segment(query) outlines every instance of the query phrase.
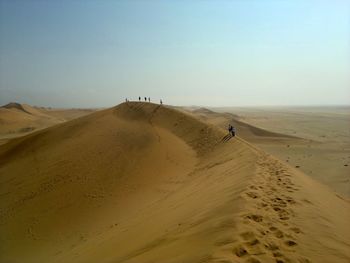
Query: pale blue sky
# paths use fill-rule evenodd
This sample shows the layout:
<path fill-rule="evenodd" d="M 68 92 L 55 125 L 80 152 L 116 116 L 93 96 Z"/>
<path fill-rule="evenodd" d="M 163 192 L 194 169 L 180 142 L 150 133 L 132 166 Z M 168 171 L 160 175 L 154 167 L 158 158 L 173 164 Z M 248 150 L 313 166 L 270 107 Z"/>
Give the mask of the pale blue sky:
<path fill-rule="evenodd" d="M 116 105 L 127 97 L 131 99 L 139 96 L 149 96 L 155 99 L 163 98 L 164 102 L 179 105 L 205 105 L 210 106 L 350 104 L 350 1 L 299 1 L 295 0 L 265 1 L 261 0 L 227 1 L 65 1 L 13 1 L 0 0 L 0 103 L 4 104 L 12 100 L 35 105 L 61 107 L 100 107 Z"/>

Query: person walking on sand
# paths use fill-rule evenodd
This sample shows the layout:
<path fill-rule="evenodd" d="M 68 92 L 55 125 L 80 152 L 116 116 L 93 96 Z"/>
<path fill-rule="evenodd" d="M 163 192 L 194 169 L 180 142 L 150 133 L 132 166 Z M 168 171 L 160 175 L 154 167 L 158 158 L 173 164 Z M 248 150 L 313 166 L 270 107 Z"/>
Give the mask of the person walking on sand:
<path fill-rule="evenodd" d="M 139 101 L 141 101 L 141 97 L 139 95 Z"/>
<path fill-rule="evenodd" d="M 236 133 L 236 131 L 235 127 L 233 127 L 230 123 L 228 126 L 228 132 L 233 136 L 231 137 L 235 137 Z"/>
<path fill-rule="evenodd" d="M 163 103 L 161 99 L 160 100 L 160 105 L 164 104 Z"/>
<path fill-rule="evenodd" d="M 147 98 L 145 96 L 144 98 L 145 102 L 147 102 Z"/>
<path fill-rule="evenodd" d="M 232 137 L 236 137 L 235 136 L 236 131 L 234 127 L 230 124 L 229 127 L 229 132 L 231 133 Z"/>
<path fill-rule="evenodd" d="M 150 102 L 150 97 L 148 97 L 148 101 Z"/>

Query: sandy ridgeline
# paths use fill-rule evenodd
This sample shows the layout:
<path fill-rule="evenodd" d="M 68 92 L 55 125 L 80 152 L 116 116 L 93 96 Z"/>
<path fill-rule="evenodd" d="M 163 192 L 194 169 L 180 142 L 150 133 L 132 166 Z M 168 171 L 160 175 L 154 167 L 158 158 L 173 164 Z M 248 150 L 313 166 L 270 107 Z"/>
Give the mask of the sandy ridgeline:
<path fill-rule="evenodd" d="M 12 102 L 0 107 L 0 145 L 5 143 L 10 139 L 28 134 L 32 132 L 58 124 L 76 118 L 89 114 L 97 109 L 55 109 L 39 107 L 35 107 L 25 104 Z"/>
<path fill-rule="evenodd" d="M 113 108 L 101 111 L 12 140 L 0 147 L 0 262 L 189 262 L 278 262 L 350 262 L 350 203 L 336 195 L 327 188 L 252 146 L 240 138 L 234 138 L 226 142 L 221 141 L 225 133 L 186 114 L 170 108 L 149 103 L 124 103 Z"/>

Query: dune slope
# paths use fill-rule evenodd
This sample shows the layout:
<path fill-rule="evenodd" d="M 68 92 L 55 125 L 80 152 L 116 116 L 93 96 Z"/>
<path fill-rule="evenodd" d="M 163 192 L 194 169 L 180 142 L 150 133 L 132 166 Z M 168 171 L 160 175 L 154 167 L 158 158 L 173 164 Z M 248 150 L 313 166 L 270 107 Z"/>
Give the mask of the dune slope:
<path fill-rule="evenodd" d="M 37 130 L 52 126 L 56 124 L 65 122 L 74 118 L 80 117 L 92 112 L 94 110 L 74 109 L 51 109 L 34 107 L 26 104 L 12 102 L 0 107 L 0 145 L 12 138 L 25 135 L 36 130 Z"/>
<path fill-rule="evenodd" d="M 239 120 L 239 116 L 232 113 L 225 112 L 223 113 L 215 112 L 211 110 L 205 108 L 201 108 L 193 110 L 184 108 L 186 111 L 203 121 L 204 121 L 226 130 L 228 123 L 232 124 L 237 130 L 239 136 L 248 141 L 254 143 L 271 142 L 279 142 L 294 141 L 298 142 L 305 141 L 301 138 L 281 133 L 274 132 L 251 125 L 250 124 Z"/>
<path fill-rule="evenodd" d="M 350 234 L 347 226 L 349 218 L 349 202 L 338 197 L 327 188 L 260 151 L 239 138 L 223 141 L 224 134 L 213 126 L 207 125 L 188 115 L 167 107 L 146 103 L 124 103 L 113 108 L 97 112 L 11 141 L 0 148 L 0 262 L 321 262 L 348 262 L 350 258 L 349 252 Z"/>

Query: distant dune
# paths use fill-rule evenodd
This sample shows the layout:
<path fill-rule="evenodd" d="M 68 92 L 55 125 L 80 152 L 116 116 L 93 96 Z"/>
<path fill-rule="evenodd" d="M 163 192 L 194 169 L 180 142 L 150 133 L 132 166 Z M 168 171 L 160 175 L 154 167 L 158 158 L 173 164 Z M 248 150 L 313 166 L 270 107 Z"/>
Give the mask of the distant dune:
<path fill-rule="evenodd" d="M 283 107 L 245 108 L 224 108 L 212 109 L 220 112 L 215 112 L 206 110 L 191 112 L 196 116 L 217 126 L 226 129 L 229 122 L 234 123 L 237 127 L 238 135 L 260 148 L 292 166 L 296 167 L 313 178 L 327 185 L 340 194 L 349 198 L 350 196 L 350 123 L 350 107 L 325 107 Z M 265 136 L 260 136 L 265 133 L 257 132 L 253 132 L 257 128 L 267 131 L 271 135 Z M 248 124 L 248 129 L 241 126 L 241 123 Z M 274 134 L 279 134 L 283 136 L 274 136 Z"/>
<path fill-rule="evenodd" d="M 0 145 L 2 140 L 4 142 L 11 138 L 21 136 L 37 130 L 49 127 L 56 124 L 61 123 L 90 113 L 94 110 L 76 109 L 56 109 L 40 108 L 31 106 L 29 105 L 12 102 L 1 107 L 0 108 Z"/>
<path fill-rule="evenodd" d="M 251 125 L 245 122 L 239 120 L 239 116 L 231 113 L 220 113 L 204 108 L 198 108 L 200 109 L 191 110 L 188 112 L 203 121 L 210 123 L 216 126 L 226 130 L 229 122 L 236 128 L 238 133 L 241 137 L 250 142 L 262 142 L 278 140 L 278 141 L 295 140 L 302 141 L 303 139 L 295 136 L 274 132 Z"/>
<path fill-rule="evenodd" d="M 123 103 L 113 108 L 107 109 L 14 139 L 0 147 L 0 262 L 136 262 L 301 262 L 350 262 L 350 204 L 324 186 L 260 150 L 238 137 L 223 142 L 226 133 L 212 125 L 202 122 L 190 115 L 170 108 L 149 103 Z"/>

